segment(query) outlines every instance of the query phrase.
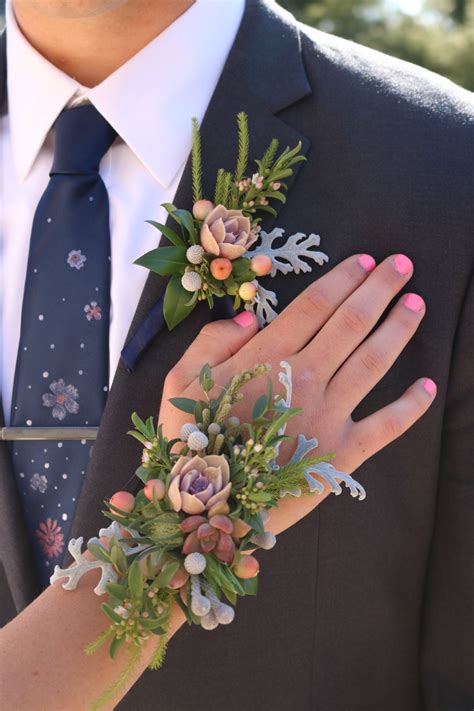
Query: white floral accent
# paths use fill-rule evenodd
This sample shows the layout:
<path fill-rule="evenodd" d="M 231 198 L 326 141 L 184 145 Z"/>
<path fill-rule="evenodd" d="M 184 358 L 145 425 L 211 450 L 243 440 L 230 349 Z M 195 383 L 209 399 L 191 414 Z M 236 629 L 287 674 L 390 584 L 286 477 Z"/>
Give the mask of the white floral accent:
<path fill-rule="evenodd" d="M 260 232 L 260 243 L 245 255 L 250 258 L 257 255 L 266 255 L 272 259 L 272 267 L 271 276 L 274 277 L 278 271 L 285 275 L 292 272 L 296 274 L 310 272 L 313 268 L 303 258 L 312 260 L 321 266 L 330 259 L 327 255 L 320 251 L 315 251 L 311 248 L 320 246 L 321 236 L 312 233 L 308 236 L 304 233 L 299 232 L 289 236 L 281 246 L 274 247 L 273 242 L 284 235 L 285 230 L 281 228 L 274 228 L 270 233 Z"/>
<path fill-rule="evenodd" d="M 71 384 L 66 385 L 64 379 L 60 379 L 52 382 L 49 386 L 51 393 L 43 393 L 42 400 L 44 406 L 53 408 L 52 413 L 53 417 L 57 419 L 62 420 L 66 417 L 66 413 L 76 414 L 79 410 L 79 405 L 76 400 L 79 396 L 79 392 L 76 387 Z"/>
<path fill-rule="evenodd" d="M 43 494 L 46 490 L 48 485 L 48 480 L 46 476 L 35 473 L 30 479 L 30 485 L 33 490 L 38 490 Z"/>
<path fill-rule="evenodd" d="M 86 256 L 82 254 L 81 250 L 71 250 L 68 255 L 67 262 L 70 267 L 78 270 L 83 267 L 86 260 Z"/>
<path fill-rule="evenodd" d="M 255 312 L 260 329 L 267 323 L 269 323 L 279 314 L 271 307 L 277 306 L 278 302 L 275 292 L 265 289 L 264 287 L 257 283 L 257 291 L 256 295 L 252 301 L 245 304 L 245 309 Z"/>
<path fill-rule="evenodd" d="M 81 551 L 83 542 L 83 536 L 76 539 L 70 539 L 68 545 L 68 549 L 75 560 L 75 564 L 70 567 L 62 570 L 59 565 L 55 566 L 53 575 L 49 578 L 52 585 L 56 580 L 66 577 L 68 578 L 67 582 L 62 583 L 62 588 L 66 590 L 74 590 L 83 574 L 92 569 L 99 568 L 103 571 L 99 582 L 94 589 L 95 595 L 104 595 L 107 591 L 107 584 L 111 582 L 116 583 L 118 579 L 118 575 L 113 566 L 107 562 L 95 559 L 86 559 Z"/>

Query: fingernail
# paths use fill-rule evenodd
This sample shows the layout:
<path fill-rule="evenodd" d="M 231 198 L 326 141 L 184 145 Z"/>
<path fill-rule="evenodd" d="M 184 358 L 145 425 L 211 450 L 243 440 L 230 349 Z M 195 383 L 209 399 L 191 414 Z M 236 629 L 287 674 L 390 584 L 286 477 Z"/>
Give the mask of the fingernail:
<path fill-rule="evenodd" d="M 403 300 L 404 305 L 410 310 L 416 312 L 420 312 L 424 307 L 424 301 L 419 295 L 412 293 L 404 295 Z"/>
<path fill-rule="evenodd" d="M 366 272 L 370 272 L 375 268 L 376 264 L 376 263 L 373 257 L 367 254 L 363 254 L 359 256 L 358 261 L 359 263 L 363 268 Z"/>
<path fill-rule="evenodd" d="M 395 256 L 394 261 L 394 265 L 396 269 L 399 273 L 403 275 L 407 275 L 413 268 L 413 264 L 411 260 L 406 256 L 401 254 Z"/>
<path fill-rule="evenodd" d="M 425 378 L 423 385 L 424 389 L 427 391 L 430 396 L 434 396 L 435 395 L 437 391 L 437 387 L 435 383 L 432 379 L 428 378 Z"/>
<path fill-rule="evenodd" d="M 253 322 L 253 314 L 249 311 L 243 311 L 234 317 L 233 316 L 233 321 L 243 328 L 249 327 Z"/>

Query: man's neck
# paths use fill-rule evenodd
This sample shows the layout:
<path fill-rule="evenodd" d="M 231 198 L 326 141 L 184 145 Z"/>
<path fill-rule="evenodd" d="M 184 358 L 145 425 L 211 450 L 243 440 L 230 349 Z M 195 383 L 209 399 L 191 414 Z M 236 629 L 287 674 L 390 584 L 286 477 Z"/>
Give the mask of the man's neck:
<path fill-rule="evenodd" d="M 144 47 L 190 7 L 195 0 L 12 0 L 13 8 L 21 31 L 36 50 L 57 67 L 86 87 L 96 86 Z"/>

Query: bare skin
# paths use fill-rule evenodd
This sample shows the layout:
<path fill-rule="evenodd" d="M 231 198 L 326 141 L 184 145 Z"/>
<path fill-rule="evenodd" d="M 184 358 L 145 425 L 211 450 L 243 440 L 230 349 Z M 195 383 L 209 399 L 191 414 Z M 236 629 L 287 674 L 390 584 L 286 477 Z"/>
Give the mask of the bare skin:
<path fill-rule="evenodd" d="M 167 376 L 159 418 L 169 436 L 174 436 L 188 417 L 168 404 L 168 398 L 182 395 L 192 397 L 200 394 L 197 377 L 203 364 L 207 362 L 212 366 L 215 383 L 224 384 L 231 375 L 260 362 L 271 362 L 275 376 L 281 360 L 287 360 L 292 366 L 294 378 L 294 404 L 305 409 L 304 417 L 294 418 L 289 434 L 303 432 L 309 436 L 318 435 L 321 452 L 337 452 L 336 467 L 351 473 L 375 453 L 399 437 L 427 411 L 436 395 L 426 389 L 423 377 L 412 383 L 401 397 L 363 420 L 353 423 L 351 413 L 389 369 L 417 330 L 425 313 L 423 302 L 419 311 L 409 310 L 402 296 L 372 335 L 368 336 L 387 306 L 411 277 L 412 269 L 402 275 L 396 268 L 394 255 L 388 258 L 368 275 L 355 255 L 347 259 L 310 286 L 291 303 L 269 327 L 259 333 L 254 319 L 244 328 L 232 320 L 207 324 L 182 358 Z M 90 658 L 84 655 L 82 647 L 104 629 L 106 621 L 99 605 L 106 598 L 96 596 L 92 589 L 99 576 L 93 570 L 84 578 L 75 594 L 60 589 L 60 580 L 49 588 L 0 632 L 0 685 L 4 707 L 16 710 L 80 711 L 90 705 L 115 679 L 128 660 L 123 647 L 114 662 L 109 659 L 106 645 Z M 311 512 L 329 494 L 327 490 L 321 495 L 284 499 L 272 513 L 266 528 L 277 535 Z M 144 653 L 128 683 L 107 708 L 112 709 L 145 669 L 158 638 L 150 639 L 144 644 Z M 176 632 L 183 622 L 183 613 L 176 606 L 172 620 L 172 633 Z M 249 403 L 262 384 L 257 381 L 246 388 Z M 243 406 L 242 417 L 249 414 Z M 279 555 L 277 546 L 271 555 Z"/>
<path fill-rule="evenodd" d="M 163 31 L 192 5 L 195 0 L 13 0 L 13 9 L 22 32 L 35 49 L 53 64 L 83 85 L 90 88 L 100 83 L 138 52 Z"/>

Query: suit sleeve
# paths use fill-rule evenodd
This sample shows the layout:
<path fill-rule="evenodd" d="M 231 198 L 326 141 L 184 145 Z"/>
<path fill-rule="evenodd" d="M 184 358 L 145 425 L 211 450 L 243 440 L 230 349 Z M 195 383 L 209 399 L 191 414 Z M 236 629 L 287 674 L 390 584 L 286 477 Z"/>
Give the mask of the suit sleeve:
<path fill-rule="evenodd" d="M 441 451 L 437 506 L 429 565 L 427 573 L 421 636 L 421 663 L 422 685 L 426 711 L 473 711 L 474 705 L 474 469 L 473 465 L 474 415 L 474 353 L 473 285 L 471 280 L 463 306 L 455 338 L 446 404 Z"/>

